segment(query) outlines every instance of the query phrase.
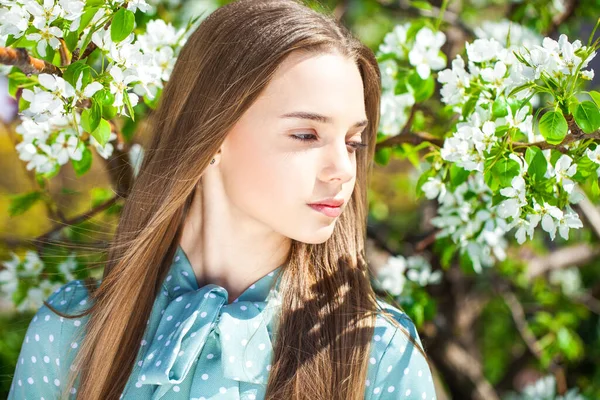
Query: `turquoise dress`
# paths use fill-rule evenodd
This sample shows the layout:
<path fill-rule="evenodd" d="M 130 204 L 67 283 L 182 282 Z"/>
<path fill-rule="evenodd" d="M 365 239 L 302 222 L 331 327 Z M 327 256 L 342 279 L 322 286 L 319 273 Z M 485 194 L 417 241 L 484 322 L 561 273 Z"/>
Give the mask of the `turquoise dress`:
<path fill-rule="evenodd" d="M 149 399 L 263 399 L 269 372 L 277 320 L 275 311 L 280 304 L 275 278 L 279 268 L 259 279 L 229 305 L 227 291 L 221 286 L 209 284 L 199 288 L 190 263 L 179 245 L 170 271 L 163 283 L 161 292 L 156 298 L 132 372 L 121 397 L 126 400 Z M 62 318 L 43 305 L 35 315 L 28 328 L 21 350 L 9 395 L 10 400 L 39 399 L 59 399 L 80 343 L 82 331 L 88 317 L 77 319 Z M 424 358 L 401 331 L 382 315 L 378 315 L 372 343 L 364 398 L 370 400 L 383 399 L 436 399 L 430 370 Z M 55 308 L 67 314 L 77 313 L 85 309 L 88 298 L 87 290 L 80 281 L 71 281 L 52 294 L 47 301 Z M 421 344 L 415 326 L 406 314 L 386 303 L 380 302 L 410 333 Z M 70 397 L 77 398 L 77 390 L 73 388 Z"/>

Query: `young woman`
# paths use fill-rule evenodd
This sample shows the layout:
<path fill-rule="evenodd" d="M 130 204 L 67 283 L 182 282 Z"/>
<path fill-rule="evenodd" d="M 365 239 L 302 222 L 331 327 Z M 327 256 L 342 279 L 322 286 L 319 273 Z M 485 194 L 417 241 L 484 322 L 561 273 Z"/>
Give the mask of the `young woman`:
<path fill-rule="evenodd" d="M 33 319 L 26 334 L 10 392 L 10 399 L 52 399 L 62 397 L 88 399 L 436 399 L 431 374 L 415 325 L 403 312 L 377 298 L 372 290 L 364 252 L 367 207 L 366 192 L 379 119 L 380 75 L 374 54 L 333 19 L 293 0 L 241 0 L 221 7 L 206 18 L 184 45 L 152 121 L 153 137 L 115 234 L 102 281 L 98 285 L 72 281 L 53 294 Z"/>

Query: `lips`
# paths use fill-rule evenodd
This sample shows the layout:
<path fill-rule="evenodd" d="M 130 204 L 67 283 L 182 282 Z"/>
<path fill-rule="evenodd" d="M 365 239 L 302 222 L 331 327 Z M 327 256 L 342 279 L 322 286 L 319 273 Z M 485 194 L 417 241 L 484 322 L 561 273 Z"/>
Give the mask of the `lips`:
<path fill-rule="evenodd" d="M 344 204 L 344 200 L 342 199 L 325 199 L 311 204 L 308 205 L 315 206 L 339 207 Z"/>
<path fill-rule="evenodd" d="M 317 211 L 329 217 L 337 217 L 341 214 L 342 210 L 342 206 L 334 207 L 330 207 L 326 205 L 318 204 L 309 204 L 310 207 L 316 211 Z"/>

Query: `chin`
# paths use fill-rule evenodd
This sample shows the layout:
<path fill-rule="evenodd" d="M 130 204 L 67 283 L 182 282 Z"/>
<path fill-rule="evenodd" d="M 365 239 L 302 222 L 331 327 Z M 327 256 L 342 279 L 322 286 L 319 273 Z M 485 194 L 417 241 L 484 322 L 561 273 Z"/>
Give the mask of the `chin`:
<path fill-rule="evenodd" d="M 335 224 L 331 222 L 331 224 L 327 226 L 323 226 L 302 235 L 295 235 L 294 240 L 304 243 L 309 244 L 320 244 L 325 242 L 332 236 L 334 229 Z"/>

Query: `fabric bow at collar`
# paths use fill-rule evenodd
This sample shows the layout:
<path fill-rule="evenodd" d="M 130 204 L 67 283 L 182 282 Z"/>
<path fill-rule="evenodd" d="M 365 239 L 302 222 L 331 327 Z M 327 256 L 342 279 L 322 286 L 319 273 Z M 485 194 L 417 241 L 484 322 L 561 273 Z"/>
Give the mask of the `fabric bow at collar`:
<path fill-rule="evenodd" d="M 239 301 L 227 305 L 227 291 L 219 285 L 209 284 L 194 291 L 189 291 L 173 299 L 164 310 L 155 335 L 149 346 L 144 358 L 140 373 L 145 376 L 143 384 L 155 384 L 160 385 L 181 383 L 185 379 L 193 364 L 199 357 L 206 342 L 214 335 L 220 343 L 223 372 L 224 377 L 234 380 L 266 384 L 268 377 L 267 365 L 271 362 L 270 357 L 246 359 L 248 345 L 272 353 L 274 352 L 267 327 L 276 315 L 278 305 L 276 301 L 267 302 Z M 262 310 L 256 306 L 264 306 Z"/>

